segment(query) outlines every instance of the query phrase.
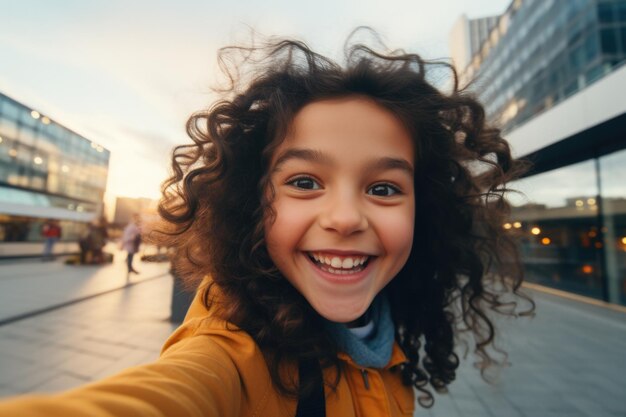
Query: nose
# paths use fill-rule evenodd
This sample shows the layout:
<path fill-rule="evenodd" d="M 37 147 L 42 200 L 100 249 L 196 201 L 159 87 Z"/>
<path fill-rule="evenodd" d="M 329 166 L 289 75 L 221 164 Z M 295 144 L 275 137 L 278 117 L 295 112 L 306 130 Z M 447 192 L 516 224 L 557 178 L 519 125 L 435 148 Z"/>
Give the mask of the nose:
<path fill-rule="evenodd" d="M 323 229 L 336 232 L 342 235 L 350 235 L 365 230 L 369 225 L 366 215 L 364 211 L 363 203 L 358 197 L 349 192 L 343 192 L 328 196 L 324 209 L 321 212 L 319 218 L 319 224 Z"/>

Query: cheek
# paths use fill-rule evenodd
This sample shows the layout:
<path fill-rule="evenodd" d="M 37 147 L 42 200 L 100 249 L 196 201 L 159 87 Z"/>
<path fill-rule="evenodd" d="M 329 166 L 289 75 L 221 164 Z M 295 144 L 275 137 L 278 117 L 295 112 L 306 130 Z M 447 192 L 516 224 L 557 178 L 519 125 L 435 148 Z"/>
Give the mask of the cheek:
<path fill-rule="evenodd" d="M 265 236 L 269 254 L 275 264 L 279 265 L 278 261 L 288 253 L 297 249 L 298 245 L 306 231 L 307 225 L 307 216 L 306 211 L 291 202 L 283 200 L 277 198 L 273 205 L 275 216 L 273 224 L 266 220 L 265 227 Z"/>
<path fill-rule="evenodd" d="M 407 260 L 411 250 L 414 236 L 414 223 L 415 219 L 413 206 L 392 215 L 383 216 L 378 224 L 383 243 L 388 254 L 394 256 L 398 268 L 401 268 Z"/>

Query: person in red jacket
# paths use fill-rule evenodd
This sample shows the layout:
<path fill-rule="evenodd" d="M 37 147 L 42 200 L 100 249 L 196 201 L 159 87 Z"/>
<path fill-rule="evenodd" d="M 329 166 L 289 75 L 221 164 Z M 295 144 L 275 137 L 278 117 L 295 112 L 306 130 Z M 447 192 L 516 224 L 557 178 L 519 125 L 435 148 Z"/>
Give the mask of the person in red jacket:
<path fill-rule="evenodd" d="M 509 209 L 506 184 L 520 174 L 526 165 L 512 158 L 509 147 L 498 130 L 486 124 L 482 106 L 458 86 L 452 66 L 427 62 L 417 55 L 399 50 L 375 50 L 350 38 L 346 44 L 345 63 L 337 63 L 317 53 L 300 41 L 280 40 L 263 46 L 222 49 L 221 58 L 233 87 L 216 104 L 191 116 L 186 127 L 192 143 L 174 149 L 171 177 L 165 182 L 159 212 L 163 220 L 161 233 L 148 238 L 172 249 L 173 270 L 198 292 L 182 327 L 169 339 L 158 361 L 56 397 L 27 398 L 0 406 L 0 415 L 183 416 L 413 416 L 415 404 L 431 407 L 435 392 L 445 392 L 460 364 L 454 344 L 469 334 L 481 369 L 496 363 L 488 352 L 496 333 L 489 313 L 515 314 L 513 299 L 531 301 L 519 292 L 522 276 L 513 239 L 502 227 Z M 429 82 L 433 68 L 452 73 L 452 92 L 444 93 Z"/>
<path fill-rule="evenodd" d="M 61 226 L 57 220 L 50 219 L 43 224 L 41 228 L 41 235 L 44 239 L 44 243 L 43 260 L 54 260 L 54 255 L 53 255 L 55 243 L 61 238 L 62 232 Z"/>

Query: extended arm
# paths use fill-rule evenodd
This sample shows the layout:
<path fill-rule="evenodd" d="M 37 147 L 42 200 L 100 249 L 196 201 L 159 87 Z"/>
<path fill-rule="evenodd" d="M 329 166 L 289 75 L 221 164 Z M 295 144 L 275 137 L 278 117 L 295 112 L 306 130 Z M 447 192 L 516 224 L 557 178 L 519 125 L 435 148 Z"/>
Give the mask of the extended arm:
<path fill-rule="evenodd" d="M 168 348 L 159 360 L 150 364 L 129 369 L 115 376 L 57 395 L 43 395 L 19 397 L 5 402 L 0 402 L 0 416 L 43 417 L 72 416 L 109 417 L 129 416 L 138 417 L 148 416 L 205 417 L 209 416 L 232 417 L 239 416 L 242 393 L 241 379 L 231 358 L 210 336 L 200 335 L 182 340 Z"/>

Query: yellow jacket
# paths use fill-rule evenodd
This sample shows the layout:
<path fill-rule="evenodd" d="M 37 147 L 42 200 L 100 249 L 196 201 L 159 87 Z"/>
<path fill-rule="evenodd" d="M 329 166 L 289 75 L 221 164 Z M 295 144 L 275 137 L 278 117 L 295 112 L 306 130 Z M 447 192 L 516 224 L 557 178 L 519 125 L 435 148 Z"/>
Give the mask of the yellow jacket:
<path fill-rule="evenodd" d="M 40 417 L 71 416 L 109 417 L 116 416 L 140 417 L 144 416 L 251 417 L 293 417 L 296 411 L 297 401 L 280 395 L 273 387 L 264 357 L 253 339 L 245 332 L 233 330 L 234 326 L 210 315 L 197 296 L 183 324 L 168 339 L 158 360 L 153 363 L 128 369 L 118 375 L 56 395 L 38 395 L 19 397 L 0 403 L 0 416 Z M 344 353 L 338 355 L 347 363 L 335 393 L 326 388 L 326 413 L 327 417 L 413 416 L 414 398 L 412 389 L 402 385 L 399 373 L 392 372 L 388 369 L 407 360 L 400 348 L 395 344 L 390 362 L 385 369 L 361 369 Z"/>

